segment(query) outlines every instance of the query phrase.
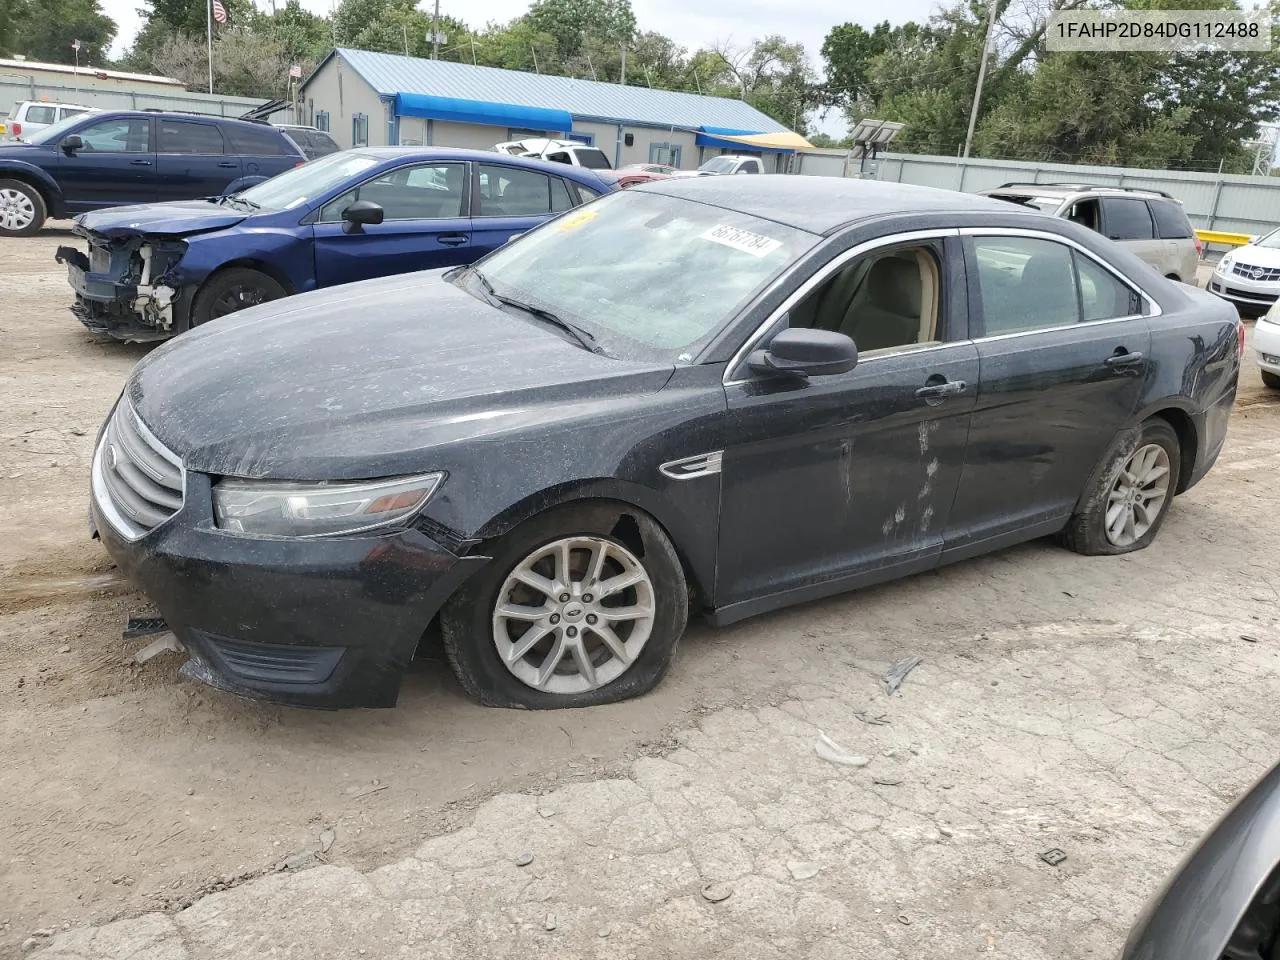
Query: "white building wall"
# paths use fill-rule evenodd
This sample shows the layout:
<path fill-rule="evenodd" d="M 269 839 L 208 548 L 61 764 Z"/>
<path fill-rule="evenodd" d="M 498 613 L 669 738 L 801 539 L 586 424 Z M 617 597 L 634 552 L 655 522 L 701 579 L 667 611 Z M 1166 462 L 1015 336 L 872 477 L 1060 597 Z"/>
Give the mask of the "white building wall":
<path fill-rule="evenodd" d="M 338 56 L 334 56 L 311 78 L 303 91 L 305 122 L 313 124 L 316 111 L 326 111 L 329 115 L 329 133 L 343 149 L 352 147 L 353 119 L 358 113 L 368 116 L 369 146 L 384 146 L 388 144 L 387 112 L 386 106 L 370 86 Z"/>
<path fill-rule="evenodd" d="M 618 165 L 650 162 L 652 144 L 672 144 L 680 147 L 680 166 L 686 170 L 698 167 L 698 151 L 695 140 L 695 134 L 687 131 L 623 125 L 621 145 L 616 124 L 588 121 L 574 121 L 573 132 L 577 134 L 591 134 L 594 138 L 593 144 L 605 152 L 611 163 L 619 156 Z M 632 144 L 628 146 L 625 139 L 628 134 L 632 137 Z"/>

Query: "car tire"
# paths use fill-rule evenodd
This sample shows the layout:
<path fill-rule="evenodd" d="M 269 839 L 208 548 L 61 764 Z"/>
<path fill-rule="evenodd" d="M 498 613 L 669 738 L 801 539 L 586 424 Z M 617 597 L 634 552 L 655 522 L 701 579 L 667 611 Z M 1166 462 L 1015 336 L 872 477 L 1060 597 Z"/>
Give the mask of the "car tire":
<path fill-rule="evenodd" d="M 1121 431 L 1090 476 L 1083 495 L 1060 537 L 1064 545 L 1075 552 L 1087 555 L 1117 555 L 1143 549 L 1154 540 L 1176 493 L 1180 477 L 1180 443 L 1174 429 L 1163 418 L 1152 418 L 1139 426 Z"/>
<path fill-rule="evenodd" d="M 194 327 L 240 310 L 286 296 L 288 291 L 276 280 L 260 271 L 242 267 L 234 267 L 217 272 L 203 284 L 194 297 L 190 315 L 190 326 Z"/>
<path fill-rule="evenodd" d="M 23 237 L 33 235 L 39 231 L 47 217 L 47 207 L 43 197 L 37 189 L 26 182 L 10 179 L 0 179 L 0 236 L 15 237 Z"/>
<path fill-rule="evenodd" d="M 1272 389 L 1280 389 L 1280 375 L 1264 370 L 1260 371 L 1262 380 L 1265 386 Z"/>
<path fill-rule="evenodd" d="M 586 707 L 628 699 L 650 691 L 665 677 L 687 623 L 689 594 L 681 563 L 668 536 L 649 515 L 626 505 L 601 500 L 562 506 L 527 520 L 492 544 L 492 560 L 452 597 L 440 614 L 441 632 L 446 653 L 465 692 L 485 706 L 540 709 Z M 592 585 L 612 580 L 633 583 L 600 597 L 592 593 Z M 618 617 L 620 610 L 645 611 L 649 616 Z M 535 608 L 546 611 L 535 620 L 529 613 Z M 608 643 L 596 627 L 610 630 Z M 515 617 L 502 616 L 502 610 L 520 614 Z M 562 572 L 569 569 L 567 590 Z M 537 641 L 527 631 L 539 631 Z"/>

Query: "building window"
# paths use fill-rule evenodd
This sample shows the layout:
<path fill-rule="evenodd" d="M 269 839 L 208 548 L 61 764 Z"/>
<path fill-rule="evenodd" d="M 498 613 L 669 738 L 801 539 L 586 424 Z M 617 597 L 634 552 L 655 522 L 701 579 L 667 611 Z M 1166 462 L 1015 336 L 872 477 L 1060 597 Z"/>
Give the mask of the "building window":
<path fill-rule="evenodd" d="M 354 114 L 352 120 L 352 143 L 354 147 L 368 146 L 369 140 L 369 131 L 368 116 L 363 114 Z"/>
<path fill-rule="evenodd" d="M 330 120 L 328 111 L 315 111 L 314 118 L 314 126 L 319 130 L 328 132 L 330 129 Z"/>
<path fill-rule="evenodd" d="M 664 164 L 679 168 L 681 164 L 681 145 L 667 142 L 651 142 L 649 148 L 649 163 Z"/>

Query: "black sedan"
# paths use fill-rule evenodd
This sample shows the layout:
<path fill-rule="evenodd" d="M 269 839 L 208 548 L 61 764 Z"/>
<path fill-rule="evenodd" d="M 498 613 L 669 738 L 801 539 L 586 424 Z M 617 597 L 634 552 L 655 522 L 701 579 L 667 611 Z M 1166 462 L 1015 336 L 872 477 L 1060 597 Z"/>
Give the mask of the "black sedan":
<path fill-rule="evenodd" d="M 109 553 L 158 606 L 190 658 L 184 672 L 238 693 L 309 706 L 394 705 L 404 669 L 435 621 L 462 686 L 485 704 L 541 708 L 600 704 L 649 691 L 666 673 L 691 612 L 718 624 L 920 571 L 1048 534 L 1083 554 L 1119 554 L 1149 545 L 1174 499 L 1208 472 L 1224 442 L 1240 361 L 1243 330 L 1228 304 L 1163 278 L 1119 247 L 1077 225 L 959 193 L 850 180 L 772 177 L 671 179 L 607 196 L 551 221 L 471 267 L 381 279 L 299 296 L 225 317 L 158 349 L 138 365 L 103 431 L 93 462 L 91 518 Z"/>

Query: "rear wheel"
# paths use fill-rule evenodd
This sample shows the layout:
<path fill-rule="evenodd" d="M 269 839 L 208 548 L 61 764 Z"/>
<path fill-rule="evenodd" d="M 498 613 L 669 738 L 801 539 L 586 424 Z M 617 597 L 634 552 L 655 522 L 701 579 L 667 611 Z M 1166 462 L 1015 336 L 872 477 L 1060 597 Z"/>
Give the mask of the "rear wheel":
<path fill-rule="evenodd" d="M 645 514 L 620 504 L 593 503 L 564 506 L 527 521 L 495 544 L 493 561 L 451 599 L 440 616 L 444 646 L 461 685 L 484 705 L 541 709 L 589 706 L 621 700 L 649 692 L 666 674 L 687 621 L 688 593 L 680 562 L 666 533 Z"/>
<path fill-rule="evenodd" d="M 47 216 L 47 209 L 43 198 L 37 189 L 22 181 L 9 179 L 0 179 L 0 236 L 18 237 L 35 234 L 42 226 Z"/>
<path fill-rule="evenodd" d="M 1180 465 L 1180 447 L 1177 435 L 1167 421 L 1153 417 L 1137 428 L 1123 432 L 1112 444 L 1090 478 L 1084 495 L 1062 535 L 1063 543 L 1073 551 L 1089 555 L 1115 555 L 1145 548 L 1154 540 L 1178 488 Z"/>
<path fill-rule="evenodd" d="M 283 297 L 288 293 L 283 286 L 271 277 L 259 271 L 248 268 L 235 267 L 221 271 L 205 282 L 194 298 L 191 313 L 191 326 L 196 326 L 243 309 Z"/>
<path fill-rule="evenodd" d="M 1263 370 L 1265 371 L 1260 371 L 1262 380 L 1265 386 L 1274 389 L 1280 389 L 1280 375 Z"/>

